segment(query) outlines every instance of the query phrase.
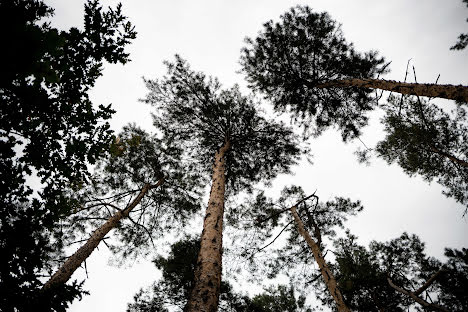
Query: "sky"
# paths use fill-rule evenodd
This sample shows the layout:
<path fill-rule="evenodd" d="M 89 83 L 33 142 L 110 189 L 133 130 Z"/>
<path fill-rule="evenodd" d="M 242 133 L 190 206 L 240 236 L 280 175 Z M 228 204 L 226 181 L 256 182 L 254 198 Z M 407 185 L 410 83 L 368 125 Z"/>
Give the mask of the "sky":
<path fill-rule="evenodd" d="M 106 65 L 103 74 L 90 93 L 94 104 L 112 104 L 116 112 L 111 122 L 112 128 L 118 132 L 125 124 L 132 122 L 152 132 L 151 107 L 139 102 L 147 93 L 142 77 L 153 79 L 165 74 L 164 60 L 173 60 L 176 53 L 185 58 L 194 69 L 219 78 L 226 88 L 238 83 L 244 92 L 248 92 L 239 64 L 240 51 L 244 44 L 244 38 L 255 36 L 261 29 L 263 23 L 271 19 L 275 20 L 292 6 L 305 3 L 318 12 L 326 11 L 341 24 L 346 39 L 354 44 L 357 51 L 377 50 L 391 62 L 391 72 L 382 78 L 403 81 L 408 59 L 415 68 L 418 82 L 434 83 L 440 74 L 439 84 L 468 84 L 468 49 L 461 51 L 449 50 L 460 33 L 467 32 L 468 10 L 460 0 L 397 0 L 387 1 L 365 0 L 316 0 L 312 1 L 268 0 L 190 0 L 155 1 L 143 0 L 122 1 L 123 11 L 135 26 L 138 33 L 137 38 L 128 48 L 132 61 L 125 65 Z M 339 134 L 332 129 L 310 143 L 314 157 L 312 165 L 304 161 L 294 168 L 295 175 L 282 176 L 273 182 L 271 193 L 293 183 L 301 186 L 310 193 L 316 190 L 322 201 L 337 196 L 345 196 L 362 201 L 365 210 L 346 224 L 363 245 L 374 239 L 383 241 L 398 237 L 404 231 L 417 234 L 425 242 L 430 255 L 442 258 L 444 247 L 460 248 L 468 246 L 468 220 L 462 217 L 464 207 L 441 195 L 441 187 L 434 183 L 430 184 L 418 177 L 408 177 L 397 165 L 388 165 L 379 159 L 372 159 L 370 166 L 359 164 L 353 153 L 361 143 L 357 142 L 343 144 Z M 104 245 L 87 260 L 88 277 L 84 285 L 91 294 L 72 304 L 70 311 L 125 311 L 127 304 L 140 288 L 150 284 L 161 275 L 147 259 L 121 267 L 109 265 L 109 253 Z M 51 25 L 60 28 L 83 27 L 83 1 L 45 0 L 47 4 L 56 9 Z M 378 114 L 374 114 L 371 123 L 360 139 L 371 147 L 382 135 Z M 100 1 L 105 6 L 115 7 L 118 1 Z M 79 279 L 86 277 L 83 269 L 72 276 Z M 440 100 L 440 106 L 452 107 L 452 102 Z M 408 81 L 414 81 L 414 76 L 410 75 Z"/>

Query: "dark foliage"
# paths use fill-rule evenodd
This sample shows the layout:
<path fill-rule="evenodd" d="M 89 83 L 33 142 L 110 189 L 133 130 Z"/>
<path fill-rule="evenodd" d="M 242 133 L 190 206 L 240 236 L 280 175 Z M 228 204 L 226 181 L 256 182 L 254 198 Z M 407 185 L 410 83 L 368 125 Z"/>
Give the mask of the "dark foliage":
<path fill-rule="evenodd" d="M 319 84 L 335 80 L 351 78 L 374 78 L 385 70 L 382 66 L 385 60 L 377 56 L 376 52 L 367 52 L 363 54 L 355 51 L 353 45 L 346 42 L 339 25 L 326 13 L 316 13 L 306 6 L 296 6 L 281 16 L 279 22 L 268 21 L 255 39 L 246 39 L 247 46 L 242 51 L 241 63 L 251 87 L 259 91 L 272 101 L 276 110 L 281 112 L 290 111 L 295 121 L 305 128 L 307 134 L 318 135 L 331 126 L 340 128 L 344 140 L 356 137 L 363 126 L 367 124 L 366 112 L 374 108 L 372 90 L 359 88 L 316 88 Z"/>
<path fill-rule="evenodd" d="M 385 115 L 382 121 L 385 127 L 386 137 L 376 145 L 376 154 L 390 163 L 398 163 L 403 170 L 410 175 L 418 174 L 428 181 L 436 180 L 440 184 L 445 187 L 444 194 L 449 197 L 453 197 L 457 202 L 468 207 L 468 112 L 465 106 L 459 104 L 455 111 L 449 114 L 435 105 L 415 98 L 405 97 L 401 99 L 391 96 L 384 107 Z"/>
<path fill-rule="evenodd" d="M 443 268 L 445 271 L 438 280 L 439 296 L 440 304 L 452 311 L 468 311 L 468 295 L 466 291 L 468 288 L 468 248 L 462 248 L 461 250 L 446 248 L 445 255 L 448 259 Z"/>
<path fill-rule="evenodd" d="M 251 189 L 256 182 L 268 181 L 280 173 L 288 173 L 290 166 L 296 163 L 302 151 L 299 147 L 297 136 L 282 123 L 268 120 L 261 116 L 258 106 L 254 102 L 252 98 L 241 95 L 237 86 L 226 90 L 221 89 L 220 83 L 214 78 L 207 78 L 203 73 L 192 71 L 184 60 L 177 56 L 174 63 L 166 63 L 168 70 L 168 74 L 160 80 L 145 80 L 150 92 L 144 101 L 155 106 L 154 123 L 157 128 L 161 130 L 168 145 L 174 145 L 182 147 L 190 158 L 207 174 L 211 174 L 211 166 L 215 152 L 227 142 L 231 143 L 230 148 L 226 156 L 226 167 L 227 189 L 234 193 L 243 189 Z"/>
<path fill-rule="evenodd" d="M 9 47 L 1 50 L 0 60 L 2 69 L 0 84 L 1 103 L 0 108 L 1 139 L 10 143 L 6 148 L 23 151 L 18 155 L 12 151 L 11 156 L 22 167 L 24 175 L 31 174 L 32 168 L 48 188 L 57 189 L 69 181 L 75 182 L 84 179 L 87 174 L 86 162 L 93 164 L 110 142 L 111 134 L 107 121 L 113 112 L 109 105 L 99 105 L 97 109 L 92 106 L 87 93 L 101 74 L 103 61 L 124 63 L 128 62 L 128 54 L 124 52 L 124 48 L 135 35 L 133 28 L 122 14 L 120 5 L 116 10 L 102 11 L 98 1 L 89 1 L 85 7 L 85 21 L 84 32 L 72 27 L 69 31 L 60 31 L 45 24 L 38 25 L 39 19 L 50 16 L 53 10 L 39 1 L 3 1 L 0 6 L 2 37 Z"/>
<path fill-rule="evenodd" d="M 62 195 L 62 188 L 87 178 L 87 163 L 94 163 L 101 155 L 110 142 L 111 133 L 105 120 L 109 119 L 113 111 L 109 106 L 101 105 L 95 109 L 86 94 L 100 75 L 103 61 L 125 63 L 129 59 L 123 48 L 136 36 L 133 28 L 122 14 L 120 7 L 103 11 L 96 0 L 87 2 L 85 9 L 85 31 L 73 28 L 68 31 L 60 31 L 45 23 L 41 24 L 40 19 L 52 16 L 53 10 L 41 1 L 26 0 L 0 1 L 0 34 L 5 46 L 0 51 L 0 155 L 0 256 L 0 291 L 2 295 L 0 311 L 32 311 L 45 310 L 64 311 L 70 301 L 80 295 L 81 287 L 77 283 L 57 289 L 55 293 L 40 293 L 41 275 L 50 271 L 55 259 L 56 249 L 49 241 L 49 231 L 55 226 L 57 219 L 69 210 L 68 202 Z M 36 195 L 25 180 L 31 176 L 37 176 L 44 188 Z"/>
<path fill-rule="evenodd" d="M 412 307 L 422 309 L 412 298 L 397 291 L 388 284 L 387 276 L 397 286 L 410 291 L 414 291 L 420 288 L 432 276 L 440 269 L 444 269 L 431 285 L 419 296 L 427 301 L 432 302 L 444 307 L 450 311 L 466 311 L 468 297 L 465 291 L 468 279 L 467 262 L 467 249 L 458 250 L 446 249 L 446 255 L 450 259 L 444 264 L 437 260 L 426 255 L 424 251 L 424 245 L 417 236 L 404 233 L 398 238 L 384 243 L 372 241 L 367 249 L 357 244 L 356 237 L 349 234 L 346 238 L 338 240 L 335 244 L 336 264 L 334 268 L 339 279 L 339 284 L 347 303 L 351 309 L 358 311 L 378 311 L 382 309 L 394 311 L 406 311 Z"/>
<path fill-rule="evenodd" d="M 463 33 L 459 35 L 458 40 L 455 45 L 450 48 L 452 50 L 461 50 L 465 49 L 468 45 L 468 33 Z M 468 8 L 468 0 L 462 0 L 467 6 Z M 468 18 L 467 21 L 468 23 Z"/>
<path fill-rule="evenodd" d="M 129 304 L 127 310 L 129 312 L 148 312 L 157 311 L 166 312 L 171 308 L 177 311 L 182 311 L 190 293 L 194 276 L 194 270 L 196 266 L 197 257 L 200 246 L 199 239 L 187 238 L 176 243 L 171 246 L 171 250 L 168 257 L 157 257 L 154 261 L 156 267 L 162 271 L 162 279 L 154 283 L 149 289 L 142 289 L 135 295 L 134 302 Z M 305 297 L 296 298 L 293 289 L 282 285 L 266 289 L 264 293 L 255 296 L 251 299 L 245 295 L 234 292 L 232 287 L 229 283 L 222 281 L 221 288 L 219 311 L 230 312 L 290 312 L 309 311 L 305 304 Z"/>

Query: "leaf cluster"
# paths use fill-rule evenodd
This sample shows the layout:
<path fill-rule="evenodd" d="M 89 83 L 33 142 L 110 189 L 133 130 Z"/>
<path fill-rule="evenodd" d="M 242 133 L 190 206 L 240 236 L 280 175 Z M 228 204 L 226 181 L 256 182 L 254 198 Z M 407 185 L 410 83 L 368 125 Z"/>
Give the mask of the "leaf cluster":
<path fill-rule="evenodd" d="M 2 295 L 0 310 L 5 311 L 64 311 L 73 299 L 81 296 L 83 292 L 80 284 L 76 282 L 56 289 L 56 293 L 42 293 L 38 291 L 42 285 L 41 277 L 50 272 L 61 255 L 60 246 L 54 246 L 49 235 L 57 224 L 57 220 L 70 211 L 69 200 L 63 195 L 63 189 L 71 184 L 78 184 L 89 176 L 87 165 L 102 157 L 111 139 L 111 133 L 107 121 L 113 112 L 109 105 L 94 107 L 89 99 L 88 92 L 99 76 L 104 62 L 125 63 L 129 59 L 123 48 L 135 37 L 134 29 L 119 9 L 103 11 L 96 0 L 86 2 L 85 8 L 85 27 L 84 32 L 72 27 L 69 31 L 60 31 L 41 21 L 53 15 L 53 10 L 42 1 L 33 0 L 15 1 L 0 1 L 0 34 L 5 47 L 0 50 L 0 151 L 0 289 Z M 43 190 L 35 193 L 25 180 L 31 176 L 39 177 Z"/>

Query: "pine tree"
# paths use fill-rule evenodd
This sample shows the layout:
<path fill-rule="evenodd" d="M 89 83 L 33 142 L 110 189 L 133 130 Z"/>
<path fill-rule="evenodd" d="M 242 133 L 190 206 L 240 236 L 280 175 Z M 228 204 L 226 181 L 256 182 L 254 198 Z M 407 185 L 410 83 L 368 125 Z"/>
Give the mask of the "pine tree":
<path fill-rule="evenodd" d="M 242 52 L 241 63 L 251 87 L 260 91 L 273 102 L 275 109 L 279 111 L 290 111 L 298 122 L 307 129 L 311 127 L 314 134 L 319 134 L 328 127 L 335 126 L 342 130 L 343 140 L 358 136 L 359 130 L 368 122 L 365 113 L 375 107 L 375 96 L 372 96 L 372 89 L 380 89 L 410 95 L 446 98 L 468 103 L 468 87 L 462 86 L 411 83 L 382 80 L 377 78 L 387 70 L 383 58 L 373 51 L 362 53 L 356 52 L 352 44 L 346 42 L 339 25 L 326 13 L 316 13 L 306 6 L 298 6 L 281 16 L 280 21 L 275 23 L 271 21 L 265 23 L 264 28 L 255 39 L 247 39 L 247 45 Z"/>
<path fill-rule="evenodd" d="M 384 106 L 385 115 L 382 120 L 386 134 L 385 138 L 376 144 L 375 151 L 376 155 L 383 158 L 390 164 L 396 162 L 409 175 L 419 174 L 427 181 L 435 180 L 445 188 L 444 193 L 447 197 L 452 197 L 468 209 L 468 111 L 466 107 L 460 105 L 450 114 L 439 108 L 434 104 L 425 101 L 421 99 L 408 97 L 398 98 L 391 96 Z"/>
<path fill-rule="evenodd" d="M 78 192 L 79 196 L 75 195 L 73 204 L 75 211 L 68 218 L 61 220 L 59 230 L 55 233 L 59 242 L 64 243 L 74 240 L 80 231 L 86 236 L 90 228 L 95 231 L 86 239 L 86 243 L 67 259 L 43 286 L 43 290 L 56 287 L 67 282 L 71 276 L 83 263 L 110 231 L 116 231 L 118 243 L 106 243 L 123 261 L 142 253 L 146 254 L 151 250 L 153 239 L 166 234 L 175 229 L 179 232 L 188 218 L 200 208 L 199 199 L 201 195 L 201 175 L 186 168 L 190 167 L 183 161 L 180 149 L 164 146 L 158 138 L 147 133 L 133 124 L 125 127 L 111 147 L 111 154 L 109 158 L 98 163 L 98 167 L 92 178 L 92 185 Z"/>
<path fill-rule="evenodd" d="M 394 311 L 404 311 L 419 306 L 426 310 L 439 311 L 466 311 L 468 302 L 468 297 L 464 291 L 468 281 L 468 258 L 466 249 L 458 250 L 446 249 L 445 255 L 449 258 L 445 264 L 434 258 L 427 256 L 424 251 L 424 244 L 417 236 L 404 233 L 398 238 L 385 242 L 372 241 L 367 248 L 356 244 L 357 237 L 348 233 L 347 237 L 335 241 L 336 264 L 332 266 L 340 280 L 340 286 L 346 300 L 352 309 L 358 311 L 381 311 L 382 309 Z"/>
<path fill-rule="evenodd" d="M 251 97 L 242 96 L 237 86 L 230 89 L 221 89 L 220 83 L 215 78 L 207 78 L 204 74 L 192 71 L 184 60 L 177 56 L 174 63 L 166 63 L 169 73 L 160 80 L 146 81 L 150 92 L 144 101 L 155 106 L 154 124 L 164 134 L 164 140 L 169 145 L 179 146 L 206 174 L 212 173 L 210 195 L 201 238 L 201 246 L 195 273 L 195 283 L 186 308 L 187 311 L 217 311 L 222 269 L 222 237 L 224 208 L 226 189 L 232 194 L 242 190 L 250 190 L 257 182 L 270 180 L 278 174 L 288 172 L 289 166 L 295 163 L 302 151 L 298 146 L 297 139 L 293 132 L 281 123 L 270 121 L 260 115 L 258 107 Z"/>
<path fill-rule="evenodd" d="M 192 286 L 194 275 L 194 270 L 197 264 L 197 258 L 200 247 L 200 242 L 199 238 L 186 237 L 172 245 L 168 257 L 157 257 L 153 261 L 157 268 L 162 271 L 162 278 L 146 289 L 141 289 L 134 297 L 134 301 L 128 305 L 127 312 L 149 312 L 157 311 L 166 312 L 170 310 L 182 311 L 189 297 Z M 250 298 L 246 294 L 236 293 L 228 282 L 222 280 L 221 285 L 219 311 L 226 312 L 295 312 L 303 311 L 308 312 L 312 311 L 305 305 L 305 297 L 299 297 L 297 300 L 293 288 L 283 285 L 269 286 L 264 292 Z"/>
<path fill-rule="evenodd" d="M 246 246 L 241 255 L 251 262 L 253 271 L 264 271 L 264 275 L 273 277 L 280 273 L 285 274 L 291 278 L 296 285 L 304 285 L 300 288 L 304 291 L 308 283 L 319 281 L 315 291 L 323 291 L 324 296 L 332 302 L 329 304 L 340 311 L 350 311 L 340 291 L 338 280 L 331 269 L 329 261 L 325 259 L 326 253 L 325 239 L 329 239 L 335 236 L 337 228 L 343 228 L 348 217 L 354 215 L 363 209 L 359 201 L 353 202 L 349 199 L 339 197 L 325 203 L 319 202 L 319 198 L 314 194 L 306 196 L 302 188 L 295 186 L 285 188 L 277 202 L 272 201 L 266 197 L 262 193 L 258 194 L 250 204 L 251 209 L 243 216 L 245 229 L 248 233 L 253 231 L 253 237 L 244 231 L 241 235 L 248 241 L 253 245 Z M 284 232 L 288 235 L 286 244 L 268 252 L 266 256 L 257 260 L 262 263 L 258 266 L 256 260 L 264 250 L 272 245 Z M 316 264 L 319 270 L 318 275 L 313 268 Z M 296 228 L 288 228 L 292 224 L 296 224 Z M 271 240 L 274 232 L 279 233 Z M 248 220 L 254 220 L 254 222 L 249 224 Z M 292 213 L 286 215 L 286 211 Z M 266 243 L 267 238 L 270 242 Z"/>

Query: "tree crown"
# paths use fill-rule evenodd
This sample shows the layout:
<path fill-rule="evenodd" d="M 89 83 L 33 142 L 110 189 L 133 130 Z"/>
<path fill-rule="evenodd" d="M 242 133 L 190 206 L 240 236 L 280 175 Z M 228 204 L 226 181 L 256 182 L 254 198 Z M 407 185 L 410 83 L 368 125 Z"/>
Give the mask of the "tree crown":
<path fill-rule="evenodd" d="M 221 85 L 215 78 L 207 77 L 202 73 L 191 70 L 186 61 L 177 56 L 174 63 L 166 62 L 168 74 L 159 80 L 146 80 L 147 87 L 151 91 L 143 101 L 154 105 L 157 111 L 153 116 L 155 126 L 161 130 L 168 145 L 183 146 L 190 158 L 197 162 L 206 173 L 211 172 L 211 166 L 215 152 L 228 142 L 230 147 L 225 157 L 226 161 L 226 174 L 227 182 L 233 192 L 243 189 L 250 189 L 254 183 L 261 181 L 268 181 L 279 173 L 287 173 L 291 165 L 295 164 L 304 150 L 300 148 L 297 136 L 281 122 L 269 120 L 262 116 L 258 107 L 252 97 L 243 96 L 236 85 L 230 89 L 221 89 Z"/>
<path fill-rule="evenodd" d="M 364 113 L 374 107 L 371 91 L 367 89 L 351 88 L 317 88 L 316 86 L 329 81 L 350 78 L 371 78 L 385 71 L 382 67 L 384 60 L 373 51 L 362 53 L 356 52 L 352 44 L 346 42 L 339 25 L 326 13 L 315 13 L 307 6 L 297 6 L 282 15 L 279 22 L 268 21 L 255 39 L 246 38 L 247 46 L 242 50 L 241 63 L 251 87 L 263 93 L 265 97 L 272 101 L 276 110 L 281 112 L 290 111 L 295 121 L 305 128 L 307 134 L 318 135 L 330 126 L 335 126 L 340 129 L 344 140 L 357 136 L 360 128 L 368 123 Z"/>

